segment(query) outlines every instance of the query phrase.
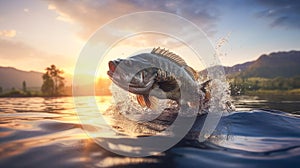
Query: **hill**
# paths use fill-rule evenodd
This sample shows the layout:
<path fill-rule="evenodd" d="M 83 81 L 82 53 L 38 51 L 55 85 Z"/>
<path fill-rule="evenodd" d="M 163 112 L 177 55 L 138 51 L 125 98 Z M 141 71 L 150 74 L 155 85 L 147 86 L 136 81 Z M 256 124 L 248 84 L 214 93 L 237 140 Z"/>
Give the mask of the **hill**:
<path fill-rule="evenodd" d="M 290 51 L 288 52 L 278 52 L 272 53 L 268 55 L 264 55 L 260 56 L 257 60 L 243 64 L 232 66 L 234 67 L 226 67 L 225 70 L 230 81 L 231 94 L 235 95 L 246 94 L 251 94 L 255 95 L 259 94 L 268 95 L 281 94 L 288 95 L 286 94 L 300 95 L 300 51 Z"/>
<path fill-rule="evenodd" d="M 13 88 L 22 88 L 22 84 L 24 80 L 25 81 L 28 88 L 40 88 L 42 84 L 42 73 L 33 71 L 25 71 L 19 70 L 15 68 L 9 67 L 0 67 L 0 87 L 2 87 L 4 91 L 5 90 L 9 90 Z"/>
<path fill-rule="evenodd" d="M 255 62 L 253 61 L 249 62 L 248 62 L 240 64 L 235 65 L 231 67 L 224 66 L 225 73 L 228 74 L 234 74 L 239 73 L 244 71 Z"/>
<path fill-rule="evenodd" d="M 281 77 L 288 78 L 298 76 L 300 75 L 300 51 L 290 51 L 286 52 L 275 52 L 268 55 L 264 55 L 260 56 L 257 60 L 251 62 L 247 62 L 243 64 L 239 64 L 231 67 L 224 67 L 226 73 L 230 75 L 237 75 L 241 77 L 247 78 L 251 77 L 272 78 Z"/>

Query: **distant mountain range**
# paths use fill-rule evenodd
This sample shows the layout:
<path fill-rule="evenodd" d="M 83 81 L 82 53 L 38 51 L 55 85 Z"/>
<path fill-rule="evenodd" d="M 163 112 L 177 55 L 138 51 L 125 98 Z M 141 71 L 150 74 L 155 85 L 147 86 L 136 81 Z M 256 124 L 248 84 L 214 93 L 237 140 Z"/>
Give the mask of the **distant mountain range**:
<path fill-rule="evenodd" d="M 8 90 L 14 88 L 22 88 L 22 84 L 24 80 L 25 81 L 28 88 L 31 87 L 41 87 L 42 83 L 42 74 L 41 72 L 29 71 L 25 71 L 19 70 L 15 68 L 9 67 L 0 67 L 0 88 L 1 86 L 4 90 Z"/>
<path fill-rule="evenodd" d="M 260 56 L 257 60 L 240 64 L 235 65 L 231 67 L 224 67 L 226 74 L 234 76 L 239 75 L 237 76 L 244 77 L 261 77 L 266 78 L 285 77 L 289 77 L 300 76 L 300 51 L 290 51 L 288 52 L 275 52 L 268 55 L 264 55 Z"/>
<path fill-rule="evenodd" d="M 272 53 L 268 55 L 264 55 L 260 56 L 257 60 L 240 64 L 235 65 L 231 67 L 224 67 L 226 74 L 231 76 L 248 77 L 261 77 L 265 78 L 286 77 L 300 76 L 300 51 L 290 51 L 288 52 L 278 52 Z M 8 90 L 14 88 L 18 89 L 22 88 L 22 82 L 25 81 L 28 88 L 33 87 L 39 88 L 42 84 L 42 74 L 44 73 L 32 71 L 25 71 L 19 70 L 15 68 L 9 67 L 0 67 L 0 85 L 4 90 Z M 67 77 L 67 81 L 71 81 L 70 76 Z"/>

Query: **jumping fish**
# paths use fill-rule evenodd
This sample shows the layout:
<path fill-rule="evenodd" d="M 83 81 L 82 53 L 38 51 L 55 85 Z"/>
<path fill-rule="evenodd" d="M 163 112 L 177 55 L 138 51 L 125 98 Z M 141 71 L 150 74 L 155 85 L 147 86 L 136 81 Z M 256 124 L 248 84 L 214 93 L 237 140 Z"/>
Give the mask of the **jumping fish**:
<path fill-rule="evenodd" d="M 210 80 L 200 84 L 198 83 L 199 78 L 198 73 L 191 67 L 179 56 L 167 50 L 158 47 L 153 49 L 150 53 L 143 53 L 124 59 L 113 60 L 108 62 L 109 70 L 107 73 L 111 80 L 119 87 L 136 95 L 138 103 L 143 107 L 156 108 L 157 104 L 157 99 L 168 99 L 175 100 L 179 104 L 195 104 L 199 103 L 200 106 L 207 102 L 210 98 L 209 90 L 207 88 L 210 82 Z M 187 97 L 186 94 L 189 97 L 197 97 L 199 102 L 189 102 L 189 100 L 183 100 L 183 97 Z M 181 93 L 184 91 L 185 96 Z"/>

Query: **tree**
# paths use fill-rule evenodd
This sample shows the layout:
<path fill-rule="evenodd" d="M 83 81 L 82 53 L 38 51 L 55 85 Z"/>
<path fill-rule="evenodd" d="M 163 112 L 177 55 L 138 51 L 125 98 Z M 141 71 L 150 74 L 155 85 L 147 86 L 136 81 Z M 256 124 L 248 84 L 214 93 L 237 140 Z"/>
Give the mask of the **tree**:
<path fill-rule="evenodd" d="M 57 96 L 62 94 L 63 93 L 64 85 L 64 78 L 61 76 L 64 72 L 56 67 L 55 65 L 51 65 L 51 66 L 46 68 L 45 70 L 46 70 L 45 74 L 43 74 L 42 79 L 43 77 L 43 82 L 41 90 L 42 90 L 43 94 L 47 95 L 48 96 Z"/>
<path fill-rule="evenodd" d="M 24 81 L 22 82 L 22 86 L 23 90 L 22 88 L 23 92 L 27 92 L 26 82 Z"/>

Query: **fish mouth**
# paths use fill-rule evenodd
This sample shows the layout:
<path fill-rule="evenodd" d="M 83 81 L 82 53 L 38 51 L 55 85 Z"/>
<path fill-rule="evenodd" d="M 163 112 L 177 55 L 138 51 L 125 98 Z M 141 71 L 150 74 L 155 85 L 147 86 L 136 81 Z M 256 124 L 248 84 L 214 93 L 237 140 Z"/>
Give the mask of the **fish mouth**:
<path fill-rule="evenodd" d="M 109 76 L 111 80 L 121 80 L 120 74 L 119 76 L 117 73 L 115 73 L 117 67 L 119 63 L 118 61 L 109 61 L 108 65 L 109 69 L 109 71 L 107 71 L 107 75 Z"/>
<path fill-rule="evenodd" d="M 109 71 L 113 72 L 112 73 L 116 70 L 117 64 L 117 62 L 113 61 L 109 61 L 108 65 L 109 67 Z"/>
<path fill-rule="evenodd" d="M 107 74 L 109 77 L 113 82 L 114 83 L 120 87 L 126 89 L 124 88 L 130 86 L 130 82 L 128 81 L 126 77 L 126 73 L 125 70 L 123 70 L 120 66 L 119 68 L 118 66 L 120 62 L 119 60 L 115 60 L 113 61 L 109 61 L 108 63 L 109 71 L 107 71 Z M 118 68 L 118 71 L 117 69 Z"/>

